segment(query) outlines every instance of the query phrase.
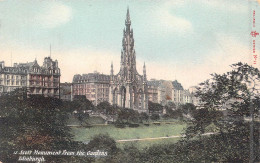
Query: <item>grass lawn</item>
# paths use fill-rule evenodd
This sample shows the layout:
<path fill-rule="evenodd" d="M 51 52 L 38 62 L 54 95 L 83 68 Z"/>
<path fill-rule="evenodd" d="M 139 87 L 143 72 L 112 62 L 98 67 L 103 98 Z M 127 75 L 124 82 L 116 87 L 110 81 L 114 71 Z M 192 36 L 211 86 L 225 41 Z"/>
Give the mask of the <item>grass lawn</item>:
<path fill-rule="evenodd" d="M 149 138 L 164 137 L 175 135 L 180 135 L 185 127 L 186 127 L 186 124 L 177 122 L 173 122 L 175 123 L 167 123 L 169 124 L 163 123 L 158 126 L 159 125 L 150 124 L 150 126 L 146 126 L 142 125 L 136 128 L 128 128 L 130 127 L 122 128 L 117 128 L 112 125 L 94 126 L 90 128 L 86 128 L 82 127 L 80 128 L 72 127 L 71 133 L 74 135 L 74 140 L 79 141 L 87 142 L 88 141 L 93 137 L 98 134 L 105 134 L 107 133 L 108 135 L 116 140 L 129 139 Z M 122 147 L 125 145 L 133 143 L 140 147 L 144 147 L 150 144 L 173 142 L 179 139 L 177 138 L 169 138 L 171 139 L 149 140 L 134 142 L 121 142 L 117 144 Z"/>

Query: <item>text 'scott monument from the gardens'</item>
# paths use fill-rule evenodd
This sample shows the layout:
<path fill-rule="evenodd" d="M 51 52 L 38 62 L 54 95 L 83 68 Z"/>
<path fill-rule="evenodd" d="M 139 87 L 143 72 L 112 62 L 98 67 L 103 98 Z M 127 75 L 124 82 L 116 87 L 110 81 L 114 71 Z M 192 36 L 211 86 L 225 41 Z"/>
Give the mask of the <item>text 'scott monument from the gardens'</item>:
<path fill-rule="evenodd" d="M 122 46 L 123 48 L 121 52 L 121 59 L 120 70 L 118 74 L 114 75 L 113 65 L 111 65 L 111 70 L 110 89 L 109 93 L 110 103 L 125 108 L 130 108 L 138 111 L 139 112 L 148 112 L 148 103 L 147 86 L 146 69 L 144 64 L 143 69 L 143 75 L 139 74 L 136 69 L 136 53 L 134 47 L 133 29 L 131 27 L 131 22 L 130 18 L 129 9 L 127 9 L 127 13 L 125 23 L 125 28 L 123 31 L 123 35 Z"/>

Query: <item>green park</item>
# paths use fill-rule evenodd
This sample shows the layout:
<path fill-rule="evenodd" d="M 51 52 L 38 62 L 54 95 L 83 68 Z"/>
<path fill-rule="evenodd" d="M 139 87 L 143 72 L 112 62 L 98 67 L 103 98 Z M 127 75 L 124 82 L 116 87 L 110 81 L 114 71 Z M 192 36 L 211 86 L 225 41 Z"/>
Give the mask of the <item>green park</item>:
<path fill-rule="evenodd" d="M 140 148 L 147 147 L 156 144 L 175 142 L 180 138 L 182 133 L 183 133 L 186 126 L 186 123 L 174 120 L 176 121 L 170 122 L 155 122 L 155 125 L 152 121 L 149 126 L 142 124 L 136 128 L 127 127 L 123 128 L 118 128 L 111 124 L 93 124 L 93 127 L 75 126 L 71 127 L 71 132 L 74 136 L 75 141 L 87 142 L 91 140 L 96 135 L 103 134 L 107 134 L 116 141 L 118 146 L 122 147 L 125 145 L 134 144 Z M 170 137 L 175 136 L 177 137 Z"/>

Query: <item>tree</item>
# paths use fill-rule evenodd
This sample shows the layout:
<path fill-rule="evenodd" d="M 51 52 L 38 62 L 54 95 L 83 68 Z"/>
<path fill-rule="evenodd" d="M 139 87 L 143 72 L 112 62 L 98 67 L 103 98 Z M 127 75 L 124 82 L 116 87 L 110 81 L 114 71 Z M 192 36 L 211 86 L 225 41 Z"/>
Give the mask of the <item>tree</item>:
<path fill-rule="evenodd" d="M 171 118 L 178 119 L 178 118 L 182 120 L 183 119 L 183 115 L 181 115 L 185 112 L 183 111 L 182 107 L 178 107 L 178 109 L 174 102 L 170 102 L 165 106 L 166 114 L 162 116 L 165 118 Z M 186 109 L 187 110 L 192 106 L 190 105 L 186 106 L 186 104 L 182 106 L 187 107 L 184 110 Z"/>
<path fill-rule="evenodd" d="M 173 102 L 168 102 L 169 103 L 165 106 L 169 109 L 174 110 L 176 109 L 176 104 Z"/>
<path fill-rule="evenodd" d="M 159 114 L 152 114 L 151 117 L 152 120 L 159 120 L 160 118 Z"/>
<path fill-rule="evenodd" d="M 255 85 L 260 83 L 260 74 L 259 70 L 246 64 L 238 63 L 231 66 L 234 68 L 231 72 L 228 72 L 222 75 L 216 74 L 212 74 L 213 78 L 202 83 L 200 85 L 196 94 L 196 96 L 200 98 L 203 104 L 203 108 L 204 108 L 210 112 L 211 111 L 221 110 L 225 109 L 229 111 L 230 115 L 234 116 L 234 115 L 242 117 L 249 115 L 250 109 L 250 105 L 252 109 L 253 107 L 255 116 L 258 114 L 257 109 L 259 102 L 259 94 L 257 88 L 251 89 L 249 85 L 253 83 Z M 219 117 L 215 117 L 217 118 L 211 119 L 211 121 L 216 121 Z"/>
<path fill-rule="evenodd" d="M 75 95 L 74 98 L 74 102 L 75 102 L 77 103 L 75 104 L 79 106 L 74 109 L 77 110 L 79 112 L 81 112 L 85 110 L 93 110 L 95 108 L 92 102 L 87 99 L 86 96 L 82 95 Z"/>
<path fill-rule="evenodd" d="M 98 110 L 105 113 L 106 114 L 107 114 L 111 115 L 116 113 L 116 111 L 112 105 L 110 105 L 110 103 L 106 101 L 102 102 L 97 105 L 97 110 Z"/>
<path fill-rule="evenodd" d="M 149 117 L 149 115 L 147 113 L 143 112 L 141 113 L 140 114 L 140 118 L 143 122 L 143 120 L 148 121 Z"/>
<path fill-rule="evenodd" d="M 91 141 L 90 139 L 90 141 L 87 145 L 87 149 L 91 151 L 95 151 L 98 150 L 106 152 L 108 152 L 108 156 L 109 155 L 116 153 L 118 149 L 117 148 L 115 140 L 108 135 L 106 134 L 98 134 L 100 135 L 95 135 Z"/>
<path fill-rule="evenodd" d="M 133 163 L 133 162 L 137 163 L 138 162 L 142 162 L 141 160 L 142 156 L 140 151 L 139 151 L 137 147 L 132 144 L 128 145 L 127 144 L 124 148 L 124 152 L 125 156 L 123 161 L 122 159 L 122 162 L 129 163 Z"/>
<path fill-rule="evenodd" d="M 166 105 L 165 107 L 166 111 L 166 114 L 162 116 L 165 118 L 171 118 L 178 119 L 178 118 L 182 120 L 183 118 L 183 112 L 181 108 L 179 106 L 176 110 L 176 107 L 174 103 L 170 103 L 170 105 Z"/>
<path fill-rule="evenodd" d="M 68 109 L 73 111 L 74 115 L 79 121 L 81 125 L 85 122 L 88 117 L 89 119 L 89 113 L 88 115 L 87 110 L 94 110 L 95 107 L 94 106 L 91 101 L 90 102 L 87 98 L 86 100 L 86 96 L 82 95 L 78 95 L 74 96 L 74 101 L 70 102 L 66 102 L 67 105 L 66 108 L 71 107 L 74 109 Z"/>
<path fill-rule="evenodd" d="M 126 121 L 127 123 L 131 122 L 138 123 L 139 118 L 140 116 L 138 112 L 132 109 L 124 108 L 126 109 L 121 108 L 118 112 L 118 122 L 122 122 Z"/>
<path fill-rule="evenodd" d="M 196 110 L 196 106 L 194 104 L 190 103 L 186 103 L 186 104 L 181 105 L 180 104 L 179 109 L 181 109 L 184 114 L 188 114 L 192 115 L 195 110 Z"/>
<path fill-rule="evenodd" d="M 16 162 L 17 160 L 16 155 L 13 155 L 13 151 L 21 149 L 25 150 L 27 149 L 50 150 L 61 149 L 67 147 L 70 142 L 71 142 L 72 138 L 71 134 L 69 132 L 70 128 L 66 126 L 67 113 L 62 110 L 63 106 L 62 102 L 58 99 L 49 97 L 47 98 L 40 96 L 32 96 L 27 99 L 19 98 L 20 96 L 16 94 L 12 94 L 10 95 L 4 95 L 0 97 L 0 108 L 1 106 L 0 117 L 0 160 L 6 162 Z"/>
<path fill-rule="evenodd" d="M 161 114 L 163 111 L 163 106 L 160 104 L 151 102 L 150 100 L 148 103 L 149 114 L 150 113 L 154 113 Z"/>
<path fill-rule="evenodd" d="M 240 146 L 248 147 L 250 144 L 250 148 L 254 147 L 256 153 L 256 147 L 259 147 L 259 139 L 254 139 L 254 143 L 249 144 L 249 139 L 256 138 L 259 133 L 259 123 L 255 121 L 255 124 L 258 128 L 253 127 L 253 121 L 249 123 L 242 118 L 245 116 L 252 115 L 251 119 L 256 116 L 258 112 L 260 101 L 259 87 L 260 81 L 260 73 L 258 69 L 248 65 L 249 64 L 236 63 L 231 66 L 234 70 L 223 74 L 213 74 L 212 78 L 200 84 L 196 93 L 196 95 L 202 102 L 202 109 L 198 110 L 194 113 L 194 120 L 192 125 L 188 127 L 186 131 L 187 139 L 191 141 L 191 139 L 198 135 L 201 135 L 206 132 L 207 127 L 213 124 L 216 126 L 216 136 L 210 138 L 211 141 L 215 141 L 215 147 L 209 146 L 203 150 L 214 151 L 215 159 L 218 161 L 238 161 L 249 162 L 249 150 L 245 151 L 244 148 L 238 148 L 237 142 L 232 140 L 240 140 Z M 222 114 L 222 110 L 226 110 L 230 113 L 226 116 Z M 253 159 L 259 161 L 259 154 Z M 200 137 L 200 141 L 204 142 L 205 138 Z M 244 132 L 249 130 L 250 125 L 250 132 Z M 225 155 L 221 156 L 224 151 Z M 203 153 L 201 149 L 199 153 Z"/>
<path fill-rule="evenodd" d="M 170 115 L 171 118 L 183 120 L 183 113 L 181 109 L 175 109 L 177 110 L 173 110 Z"/>

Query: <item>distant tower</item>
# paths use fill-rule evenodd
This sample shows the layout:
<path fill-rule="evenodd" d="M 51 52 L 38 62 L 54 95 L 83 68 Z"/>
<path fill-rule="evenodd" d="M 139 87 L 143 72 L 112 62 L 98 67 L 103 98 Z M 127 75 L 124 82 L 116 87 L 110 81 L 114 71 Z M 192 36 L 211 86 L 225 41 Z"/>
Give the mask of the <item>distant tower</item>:
<path fill-rule="evenodd" d="M 113 63 L 111 63 L 111 67 L 110 76 L 111 80 L 113 80 L 114 76 Z"/>
<path fill-rule="evenodd" d="M 143 73 L 144 81 L 146 81 L 147 80 L 146 75 L 146 69 L 145 62 L 143 68 Z"/>
<path fill-rule="evenodd" d="M 142 75 L 139 74 L 136 69 L 136 53 L 134 47 L 133 29 L 131 27 L 131 23 L 129 9 L 127 11 L 125 23 L 125 27 L 123 31 L 122 48 L 121 53 L 121 57 L 120 70 L 118 74 L 114 75 L 113 65 L 111 65 L 111 74 L 109 98 L 110 98 L 110 104 L 117 105 L 124 108 L 130 108 L 138 111 L 139 112 L 148 112 L 148 102 L 147 87 L 146 68 L 144 64 L 143 71 L 144 74 Z"/>

